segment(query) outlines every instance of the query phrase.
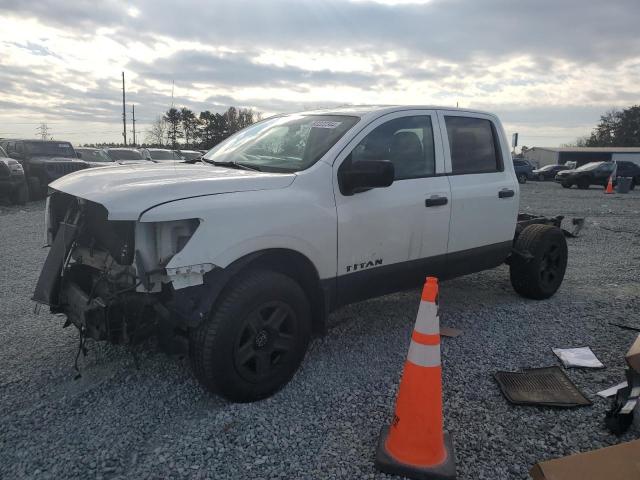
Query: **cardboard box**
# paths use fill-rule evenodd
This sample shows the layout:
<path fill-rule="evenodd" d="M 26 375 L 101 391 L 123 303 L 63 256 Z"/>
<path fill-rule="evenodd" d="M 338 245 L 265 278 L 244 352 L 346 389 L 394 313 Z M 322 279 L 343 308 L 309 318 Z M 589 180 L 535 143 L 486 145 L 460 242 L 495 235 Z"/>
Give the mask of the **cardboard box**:
<path fill-rule="evenodd" d="M 628 364 L 632 369 L 639 373 L 640 373 L 640 333 L 627 353 L 625 357 Z"/>
<path fill-rule="evenodd" d="M 573 455 L 557 459 L 539 462 L 530 470 L 530 474 L 534 480 L 629 480 L 640 479 L 640 440 L 625 443 L 588 452 Z"/>

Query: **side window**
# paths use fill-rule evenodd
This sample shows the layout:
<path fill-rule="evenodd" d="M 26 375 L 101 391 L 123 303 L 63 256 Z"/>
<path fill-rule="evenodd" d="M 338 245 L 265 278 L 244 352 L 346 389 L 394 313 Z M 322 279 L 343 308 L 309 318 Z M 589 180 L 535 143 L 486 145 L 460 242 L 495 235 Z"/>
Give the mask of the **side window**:
<path fill-rule="evenodd" d="M 495 129 L 489 120 L 469 117 L 445 116 L 445 121 L 449 142 L 453 174 L 467 174 L 497 172 L 503 170 L 503 163 Z"/>
<path fill-rule="evenodd" d="M 355 147 L 351 154 L 351 161 L 355 162 L 363 160 L 389 160 L 394 164 L 395 174 L 395 180 L 427 177 L 435 175 L 435 156 L 433 130 L 430 116 L 419 116 L 403 117 L 391 120 L 375 128 Z"/>

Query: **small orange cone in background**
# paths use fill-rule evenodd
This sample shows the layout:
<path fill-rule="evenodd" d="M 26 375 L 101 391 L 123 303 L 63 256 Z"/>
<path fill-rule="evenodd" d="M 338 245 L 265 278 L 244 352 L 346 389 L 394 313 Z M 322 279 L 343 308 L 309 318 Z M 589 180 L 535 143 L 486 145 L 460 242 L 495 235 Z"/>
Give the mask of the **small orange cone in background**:
<path fill-rule="evenodd" d="M 610 194 L 614 193 L 613 185 L 612 180 L 612 176 L 610 176 L 608 180 L 608 182 L 604 192 L 606 194 Z"/>
<path fill-rule="evenodd" d="M 450 437 L 443 430 L 442 403 L 442 376 L 440 354 L 440 342 L 438 308 L 438 280 L 434 277 L 428 277 L 424 286 L 420 305 L 397 397 L 394 419 L 392 425 L 383 429 L 378 444 L 375 463 L 377 468 L 384 472 L 416 479 L 456 479 L 454 447 Z"/>

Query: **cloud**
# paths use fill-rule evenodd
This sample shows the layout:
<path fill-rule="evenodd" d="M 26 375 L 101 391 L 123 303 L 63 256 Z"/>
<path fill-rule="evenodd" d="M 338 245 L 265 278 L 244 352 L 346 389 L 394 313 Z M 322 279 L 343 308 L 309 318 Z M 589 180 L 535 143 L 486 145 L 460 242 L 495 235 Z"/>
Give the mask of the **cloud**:
<path fill-rule="evenodd" d="M 599 113 L 613 106 L 623 107 L 640 100 L 640 35 L 636 35 L 640 4 L 637 0 L 612 0 L 602 3 L 579 0 L 516 2 L 509 0 L 354 1 L 338 0 L 246 0 L 207 2 L 192 0 L 73 1 L 59 0 L 0 0 L 0 89 L 3 93 L 0 131 L 4 133 L 13 118 L 32 123 L 48 120 L 75 123 L 80 132 L 87 121 L 103 122 L 116 131 L 121 118 L 120 71 L 127 71 L 127 103 L 135 103 L 142 123 L 151 121 L 171 104 L 171 84 L 175 81 L 175 103 L 196 110 L 222 110 L 231 105 L 253 107 L 269 113 L 352 103 L 435 103 L 485 108 L 502 114 L 509 127 L 543 129 L 549 144 L 555 141 L 554 133 L 569 135 L 567 127 L 587 130 L 598 121 Z"/>

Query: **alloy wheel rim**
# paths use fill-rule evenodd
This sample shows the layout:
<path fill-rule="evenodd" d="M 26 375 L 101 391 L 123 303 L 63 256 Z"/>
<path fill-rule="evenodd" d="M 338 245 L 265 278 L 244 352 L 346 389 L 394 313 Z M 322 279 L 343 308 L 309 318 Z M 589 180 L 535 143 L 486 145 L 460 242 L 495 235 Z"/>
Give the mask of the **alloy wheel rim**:
<path fill-rule="evenodd" d="M 234 364 L 239 374 L 249 382 L 260 382 L 268 379 L 278 372 L 286 364 L 296 345 L 296 316 L 291 307 L 282 301 L 273 301 L 262 304 L 254 310 L 246 317 L 234 349 Z"/>

